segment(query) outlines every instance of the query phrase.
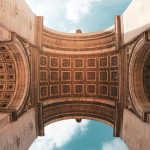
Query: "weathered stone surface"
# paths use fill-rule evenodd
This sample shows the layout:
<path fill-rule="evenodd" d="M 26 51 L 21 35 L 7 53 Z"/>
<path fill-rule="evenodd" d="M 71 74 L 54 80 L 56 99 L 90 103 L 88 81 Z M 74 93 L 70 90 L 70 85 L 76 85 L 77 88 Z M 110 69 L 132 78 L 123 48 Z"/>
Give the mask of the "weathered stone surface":
<path fill-rule="evenodd" d="M 125 109 L 124 112 L 123 119 L 123 123 L 122 134 L 121 136 L 122 138 L 128 146 L 130 150 L 149 150 L 150 146 L 150 141 L 149 143 L 150 137 L 150 124 L 145 123 L 140 120 L 136 115 L 129 111 L 130 110 Z"/>
<path fill-rule="evenodd" d="M 150 26 L 150 4 L 149 0 L 132 0 L 130 5 L 129 6 L 125 11 L 122 16 L 123 22 L 124 34 L 124 41 L 125 43 L 130 41 L 131 40 L 136 36 L 143 32 L 143 31 L 148 29 Z"/>
<path fill-rule="evenodd" d="M 0 3 L 0 24 L 2 25 L 11 31 L 18 33 L 21 36 L 25 38 L 29 41 L 33 43 L 35 43 L 35 39 L 34 35 L 35 31 L 35 15 L 31 10 L 24 0 L 1 0 Z"/>
<path fill-rule="evenodd" d="M 143 3 L 142 0 L 133 0 L 128 8 L 122 16 L 123 20 L 118 16 L 115 17 L 115 26 L 108 30 L 100 32 L 90 33 L 81 33 L 79 29 L 76 34 L 58 32 L 47 28 L 43 26 L 43 17 L 37 17 L 30 9 L 27 5 L 24 0 L 1 0 L 0 5 L 0 96 L 0 150 L 27 150 L 37 135 L 44 135 L 44 126 L 56 121 L 71 118 L 79 120 L 84 118 L 102 121 L 110 125 L 114 128 L 114 136 L 121 136 L 125 141 L 131 150 L 149 150 L 150 130 L 149 124 L 150 120 L 149 83 L 149 65 L 150 43 L 150 32 L 146 27 L 150 27 L 149 6 L 148 0 Z"/>
<path fill-rule="evenodd" d="M 0 149 L 3 150 L 27 150 L 32 143 L 33 141 L 36 137 L 35 117 L 35 111 L 36 110 L 32 109 L 27 112 L 20 118 L 15 122 L 7 124 L 7 125 L 0 130 Z"/>

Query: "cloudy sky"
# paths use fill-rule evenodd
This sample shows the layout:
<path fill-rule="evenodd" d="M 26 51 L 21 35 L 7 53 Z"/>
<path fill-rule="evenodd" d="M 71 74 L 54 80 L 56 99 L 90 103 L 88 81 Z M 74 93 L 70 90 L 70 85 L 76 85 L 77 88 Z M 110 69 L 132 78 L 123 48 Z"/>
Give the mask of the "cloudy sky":
<path fill-rule="evenodd" d="M 55 30 L 65 32 L 74 32 L 78 29 L 80 29 L 84 32 L 91 32 L 100 31 L 113 25 L 114 23 L 114 16 L 122 14 L 131 1 L 132 0 L 26 0 L 32 9 L 37 15 L 44 16 L 44 25 Z M 99 122 L 94 121 L 82 120 L 82 122 L 78 124 L 73 120 L 67 120 L 63 121 L 57 122 L 45 127 L 45 136 L 37 138 L 32 145 L 29 150 L 129 150 L 126 146 L 121 140 L 120 138 L 113 138 L 113 130 L 111 127 Z"/>
<path fill-rule="evenodd" d="M 84 32 L 89 32 L 98 31 L 104 29 L 113 25 L 114 21 L 114 16 L 122 14 L 131 1 L 132 0 L 26 0 L 31 7 L 34 12 L 38 15 L 40 15 L 44 16 L 44 24 L 49 27 L 56 30 L 66 32 L 72 32 L 79 28 Z"/>
<path fill-rule="evenodd" d="M 63 120 L 65 121 L 61 121 L 48 125 L 50 126 L 45 127 L 45 136 L 43 137 L 38 137 L 31 146 L 29 150 L 129 150 L 120 138 L 114 138 L 113 135 L 113 129 L 109 126 L 105 124 L 95 121 L 82 120 L 82 122 L 77 124 L 75 120 Z"/>

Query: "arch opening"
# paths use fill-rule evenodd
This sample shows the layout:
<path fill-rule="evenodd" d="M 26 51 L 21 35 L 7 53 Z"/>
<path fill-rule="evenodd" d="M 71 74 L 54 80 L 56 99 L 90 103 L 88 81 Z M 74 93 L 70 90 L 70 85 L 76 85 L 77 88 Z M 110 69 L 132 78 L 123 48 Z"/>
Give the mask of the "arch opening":
<path fill-rule="evenodd" d="M 82 122 L 81 123 L 77 123 L 75 119 L 66 119 L 68 120 L 58 121 L 49 125 L 45 127 L 45 136 L 43 137 L 38 137 L 38 139 L 33 143 L 29 149 L 29 150 L 33 150 L 35 148 L 39 149 L 40 148 L 45 148 L 45 150 L 49 149 L 52 150 L 62 150 L 69 149 L 73 150 L 78 149 L 102 149 L 100 150 L 106 149 L 108 143 L 109 144 L 118 143 L 115 147 L 111 147 L 114 149 L 119 149 L 123 148 L 118 145 L 120 145 L 127 150 L 129 149 L 126 146 L 120 138 L 114 138 L 113 135 L 113 128 L 110 126 L 98 121 L 88 120 L 82 120 Z"/>

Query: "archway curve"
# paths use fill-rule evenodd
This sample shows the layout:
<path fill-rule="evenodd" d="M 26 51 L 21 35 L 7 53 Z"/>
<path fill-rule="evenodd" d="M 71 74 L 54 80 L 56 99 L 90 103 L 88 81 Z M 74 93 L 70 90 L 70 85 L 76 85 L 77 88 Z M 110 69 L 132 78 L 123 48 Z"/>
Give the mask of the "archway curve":
<path fill-rule="evenodd" d="M 55 122 L 58 121 L 66 119 L 86 119 L 95 120 L 106 123 L 107 124 L 113 127 L 114 127 L 115 119 L 115 107 L 113 102 L 111 103 L 110 104 L 109 100 L 105 100 L 101 101 L 102 100 L 98 99 L 94 101 L 90 99 L 86 98 L 86 102 L 85 100 L 77 100 L 71 99 L 73 100 L 65 101 L 53 102 L 48 104 L 45 103 L 43 107 L 43 118 L 44 126 Z M 51 101 L 50 99 L 49 102 Z M 106 102 L 107 101 L 109 102 Z"/>
<path fill-rule="evenodd" d="M 132 53 L 130 60 L 129 67 L 129 89 L 131 100 L 138 116 L 143 120 L 146 121 L 146 116 L 149 111 L 150 113 L 150 103 L 149 103 L 144 91 L 143 80 L 143 70 L 146 59 L 150 51 L 150 44 L 145 42 L 147 41 L 146 40 L 144 36 L 142 34 L 139 40 L 135 46 Z"/>
<path fill-rule="evenodd" d="M 8 93 L 11 91 L 13 92 L 13 96 L 12 96 L 10 101 L 9 102 L 7 107 L 6 108 L 2 108 L 2 111 L 9 110 L 17 113 L 17 114 L 21 113 L 22 110 L 27 99 L 29 94 L 30 80 L 30 75 L 29 58 L 26 49 L 24 46 L 24 44 L 16 34 L 12 33 L 12 37 L 11 41 L 7 41 L 2 44 L 1 46 L 6 46 L 6 49 L 7 47 L 9 53 L 10 53 L 13 60 L 14 64 L 13 70 L 9 70 L 8 73 L 10 72 L 10 74 L 15 71 L 15 72 L 12 77 L 13 78 L 7 79 L 9 84 L 10 83 L 13 81 L 15 82 L 15 86 L 13 91 L 12 90 L 7 88 L 5 92 Z M 11 60 L 10 63 L 11 65 Z"/>
<path fill-rule="evenodd" d="M 81 118 L 83 119 L 96 121 L 101 122 L 110 126 L 113 128 L 114 128 L 114 125 L 111 123 L 103 119 L 98 118 L 94 117 L 82 116 L 70 116 L 72 115 L 61 118 L 48 122 L 44 125 L 45 127 L 49 125 L 50 124 L 54 123 L 58 121 L 61 121 L 71 119 L 76 119 L 74 120 L 78 119 L 82 119 Z"/>

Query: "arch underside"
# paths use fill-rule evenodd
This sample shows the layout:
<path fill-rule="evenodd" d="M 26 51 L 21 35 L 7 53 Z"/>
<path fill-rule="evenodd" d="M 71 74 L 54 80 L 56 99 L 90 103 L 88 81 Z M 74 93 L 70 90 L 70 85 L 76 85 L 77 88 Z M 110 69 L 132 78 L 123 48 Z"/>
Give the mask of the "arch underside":
<path fill-rule="evenodd" d="M 74 100 L 73 99 L 69 101 L 63 101 L 51 103 L 44 106 L 43 107 L 43 118 L 44 124 L 45 126 L 49 124 L 59 120 L 70 119 L 87 119 L 101 121 L 110 125 L 113 127 L 114 127 L 115 117 L 115 107 L 113 103 L 111 104 L 102 103 L 100 99 L 96 101 L 87 101 L 89 100 L 84 101 L 80 101 Z"/>
<path fill-rule="evenodd" d="M 136 112 L 135 112 L 142 120 L 147 121 L 147 114 L 149 114 L 150 112 L 150 105 L 149 100 L 144 88 L 145 88 L 146 83 L 145 82 L 144 69 L 144 65 L 148 56 L 149 56 L 150 50 L 150 42 L 147 36 L 148 31 L 141 35 L 136 39 L 138 39 L 132 51 L 129 62 L 129 83 L 130 100 Z M 147 83 L 148 85 L 148 82 Z"/>
<path fill-rule="evenodd" d="M 76 34 L 64 34 L 57 32 L 44 28 L 43 33 L 42 49 L 40 52 L 40 85 L 39 94 L 40 100 L 43 104 L 43 124 L 46 125 L 50 123 L 68 118 L 83 119 L 89 119 L 101 121 L 105 122 L 113 127 L 115 126 L 116 104 L 119 100 L 119 69 L 120 57 L 119 53 L 115 48 L 115 30 L 113 29 L 99 33 L 84 34 L 80 33 Z"/>
<path fill-rule="evenodd" d="M 0 52 L 1 58 L 0 63 L 1 67 L 0 74 L 2 78 L 5 71 L 4 79 L 1 79 L 0 83 L 1 87 L 3 87 L 0 91 L 1 96 L 0 101 L 0 111 L 3 112 L 7 112 L 12 113 L 14 118 L 11 119 L 16 119 L 23 113 L 28 97 L 30 82 L 30 72 L 27 52 L 23 44 L 23 42 L 16 34 L 12 33 L 11 36 L 11 40 L 0 43 L 0 48 L 1 48 Z"/>

